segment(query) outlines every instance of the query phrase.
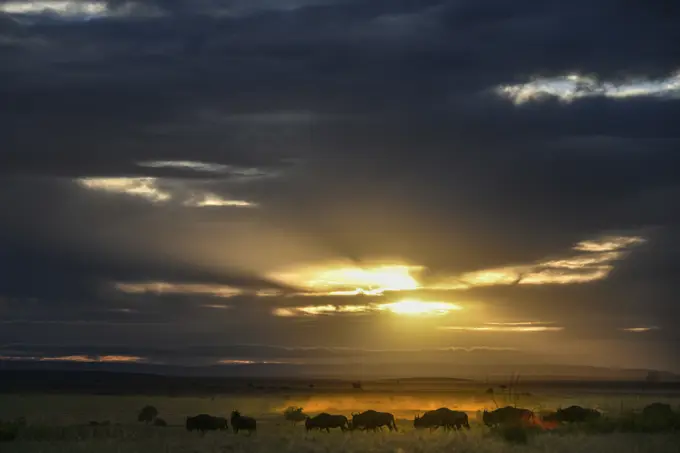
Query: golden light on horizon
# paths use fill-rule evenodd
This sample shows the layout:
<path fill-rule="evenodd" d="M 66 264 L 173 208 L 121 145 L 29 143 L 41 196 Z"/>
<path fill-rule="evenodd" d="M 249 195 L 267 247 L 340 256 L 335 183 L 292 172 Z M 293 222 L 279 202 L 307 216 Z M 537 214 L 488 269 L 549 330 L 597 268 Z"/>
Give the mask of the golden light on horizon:
<path fill-rule="evenodd" d="M 463 308 L 458 305 L 446 302 L 432 302 L 422 301 L 415 299 L 408 299 L 397 302 L 377 305 L 380 310 L 386 310 L 399 315 L 442 315 L 454 311 L 460 310 Z"/>

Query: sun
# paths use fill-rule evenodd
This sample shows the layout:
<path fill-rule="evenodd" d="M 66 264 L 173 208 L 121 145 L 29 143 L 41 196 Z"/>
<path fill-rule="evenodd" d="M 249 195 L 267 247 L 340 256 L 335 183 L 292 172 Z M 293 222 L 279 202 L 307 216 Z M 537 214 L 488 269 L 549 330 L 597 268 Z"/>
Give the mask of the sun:
<path fill-rule="evenodd" d="M 295 286 L 301 287 L 313 292 L 325 292 L 331 295 L 340 295 L 345 294 L 352 295 L 359 294 L 380 295 L 386 291 L 405 291 L 414 290 L 420 287 L 419 283 L 412 274 L 421 270 L 419 266 L 397 265 L 392 264 L 367 267 L 331 265 L 299 269 L 295 271 L 271 274 L 270 277 L 278 281 Z"/>
<path fill-rule="evenodd" d="M 452 303 L 444 302 L 434 302 L 422 301 L 415 299 L 407 299 L 397 302 L 379 305 L 379 309 L 389 311 L 395 314 L 402 315 L 443 315 L 452 311 L 461 310 L 461 306 Z"/>

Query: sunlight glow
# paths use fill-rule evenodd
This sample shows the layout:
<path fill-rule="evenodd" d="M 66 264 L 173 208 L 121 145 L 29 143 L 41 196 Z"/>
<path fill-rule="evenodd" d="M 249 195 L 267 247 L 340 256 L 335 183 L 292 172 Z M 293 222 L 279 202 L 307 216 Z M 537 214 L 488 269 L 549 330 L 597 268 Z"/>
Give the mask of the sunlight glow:
<path fill-rule="evenodd" d="M 459 280 L 465 284 L 471 286 L 505 285 L 515 283 L 520 279 L 520 274 L 523 268 L 510 268 L 493 269 L 467 273 L 462 275 Z"/>
<path fill-rule="evenodd" d="M 325 295 L 332 296 L 355 295 L 381 295 L 386 291 L 416 290 L 420 286 L 418 282 L 410 273 L 422 269 L 422 267 L 402 265 L 382 265 L 371 267 L 365 267 L 328 265 L 306 268 L 297 271 L 273 273 L 270 278 L 288 285 L 295 286 L 308 290 L 308 295 Z"/>
<path fill-rule="evenodd" d="M 452 303 L 442 302 L 428 302 L 412 299 L 391 303 L 378 305 L 379 310 L 386 310 L 399 315 L 443 315 L 452 311 L 460 310 L 463 308 L 458 305 Z"/>
<path fill-rule="evenodd" d="M 303 298 L 353 297 L 367 296 L 363 303 L 348 303 L 338 304 L 326 298 L 325 303 L 273 308 L 272 313 L 276 317 L 325 316 L 389 312 L 400 315 L 441 314 L 460 309 L 459 305 L 447 302 L 429 302 L 411 298 L 377 304 L 370 299 L 377 297 L 388 297 L 385 292 L 450 291 L 462 291 L 477 287 L 503 285 L 560 285 L 583 284 L 607 278 L 613 270 L 616 262 L 626 258 L 632 248 L 647 241 L 643 237 L 632 236 L 605 236 L 595 239 L 585 240 L 572 245 L 572 255 L 541 260 L 534 263 L 475 271 L 452 276 L 431 277 L 420 281 L 415 276 L 422 277 L 423 266 L 399 264 L 377 264 L 362 266 L 335 263 L 301 268 L 286 272 L 269 273 L 263 277 L 295 289 L 287 290 L 264 288 L 242 289 L 219 284 L 201 283 L 145 282 L 119 282 L 115 284 L 117 289 L 123 292 L 134 294 L 152 293 L 161 294 L 205 295 L 226 298 L 244 295 L 260 297 Z M 490 324 L 475 330 L 539 331 L 560 330 L 555 327 L 528 326 L 525 330 L 518 326 L 494 326 Z M 218 304 L 208 304 L 205 308 L 224 308 Z"/>

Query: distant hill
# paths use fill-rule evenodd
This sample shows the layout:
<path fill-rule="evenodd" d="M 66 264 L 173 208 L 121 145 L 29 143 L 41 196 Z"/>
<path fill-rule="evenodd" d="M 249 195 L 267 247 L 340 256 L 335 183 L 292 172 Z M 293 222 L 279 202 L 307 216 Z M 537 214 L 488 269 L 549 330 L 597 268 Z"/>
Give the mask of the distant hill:
<path fill-rule="evenodd" d="M 200 367 L 185 367 L 143 364 L 60 363 L 0 361 L 0 393 L 29 393 L 34 392 L 63 393 L 108 394 L 208 395 L 234 393 L 262 392 L 286 394 L 301 392 L 326 392 L 351 391 L 351 381 L 359 377 L 367 391 L 420 391 L 426 388 L 430 390 L 506 383 L 511 373 L 522 369 L 521 379 L 522 385 L 577 388 L 585 387 L 612 390 L 651 389 L 680 391 L 680 376 L 665 372 L 659 382 L 645 382 L 646 370 L 611 370 L 607 368 L 526 366 L 511 370 L 478 367 L 472 371 L 478 374 L 463 378 L 433 377 L 387 377 L 383 375 L 366 373 L 362 376 L 343 376 L 335 367 L 297 368 L 292 365 L 239 365 Z"/>
<path fill-rule="evenodd" d="M 205 366 L 189 366 L 146 363 L 102 363 L 14 360 L 4 361 L 0 360 L 0 373 L 4 370 L 55 370 L 78 371 L 106 371 L 122 373 L 153 374 L 168 376 L 219 377 L 249 378 L 253 377 L 270 378 L 324 378 L 350 380 L 407 379 L 444 379 L 505 381 L 513 374 L 519 374 L 523 380 L 617 380 L 644 381 L 652 370 L 642 369 L 616 369 L 603 367 L 523 363 L 482 365 L 474 364 L 461 365 L 441 363 L 401 363 L 363 364 L 359 367 L 348 367 L 347 365 L 266 363 L 213 365 Z M 668 372 L 655 372 L 661 382 L 680 381 L 680 375 Z M 409 375 L 414 369 L 418 369 L 418 376 Z"/>

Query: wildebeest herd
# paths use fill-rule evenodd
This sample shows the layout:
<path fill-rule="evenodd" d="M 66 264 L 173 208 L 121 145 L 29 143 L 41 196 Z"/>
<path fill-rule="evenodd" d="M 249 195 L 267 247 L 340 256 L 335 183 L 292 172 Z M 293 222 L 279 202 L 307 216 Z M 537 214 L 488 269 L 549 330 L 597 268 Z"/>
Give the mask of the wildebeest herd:
<path fill-rule="evenodd" d="M 535 424 L 556 426 L 560 424 L 591 422 L 599 419 L 602 414 L 597 410 L 574 405 L 539 416 L 529 409 L 508 406 L 489 411 L 483 410 L 482 421 L 488 427 Z M 306 431 L 316 430 L 330 432 L 331 428 L 343 431 L 368 431 L 377 432 L 387 427 L 389 431 L 398 431 L 394 415 L 388 412 L 379 412 L 372 409 L 359 413 L 353 413 L 350 419 L 343 415 L 335 415 L 324 412 L 312 417 L 306 416 L 304 422 Z M 435 410 L 428 411 L 421 415 L 416 415 L 413 421 L 413 427 L 417 429 L 428 429 L 432 431 L 439 429 L 452 430 L 471 429 L 467 413 L 443 407 Z M 212 430 L 229 430 L 229 424 L 226 418 L 201 414 L 196 416 L 186 418 L 186 430 L 204 432 Z M 234 434 L 243 431 L 252 433 L 257 431 L 257 422 L 254 418 L 241 415 L 238 411 L 232 411 L 230 422 Z M 643 413 L 646 417 L 673 417 L 674 413 L 670 405 L 661 403 L 654 403 L 644 408 Z"/>
<path fill-rule="evenodd" d="M 225 431 L 229 429 L 229 425 L 226 418 L 213 416 L 206 414 L 200 414 L 196 416 L 186 418 L 186 429 L 189 431 L 198 431 L 203 434 L 207 431 L 220 430 Z M 236 434 L 240 431 L 245 431 L 251 433 L 257 431 L 257 424 L 254 418 L 241 415 L 238 411 L 233 411 L 231 415 L 231 425 L 233 430 Z"/>

